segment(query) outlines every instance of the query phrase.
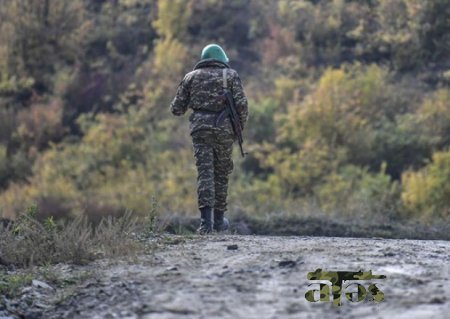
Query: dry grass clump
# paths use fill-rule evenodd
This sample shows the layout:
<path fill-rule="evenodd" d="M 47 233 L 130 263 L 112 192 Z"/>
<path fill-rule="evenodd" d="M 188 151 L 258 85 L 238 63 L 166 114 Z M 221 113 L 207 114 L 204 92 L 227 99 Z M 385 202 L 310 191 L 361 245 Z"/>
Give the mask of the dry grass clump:
<path fill-rule="evenodd" d="M 51 216 L 43 221 L 36 219 L 36 209 L 32 208 L 8 225 L 0 225 L 0 264 L 11 265 L 22 267 L 33 265 L 43 265 L 64 262 L 79 264 L 84 264 L 98 257 L 106 257 L 129 254 L 143 248 L 142 242 L 137 239 L 141 233 L 144 225 L 129 212 L 120 217 L 104 217 L 96 227 L 85 217 L 77 217 L 71 220 L 55 222 Z"/>

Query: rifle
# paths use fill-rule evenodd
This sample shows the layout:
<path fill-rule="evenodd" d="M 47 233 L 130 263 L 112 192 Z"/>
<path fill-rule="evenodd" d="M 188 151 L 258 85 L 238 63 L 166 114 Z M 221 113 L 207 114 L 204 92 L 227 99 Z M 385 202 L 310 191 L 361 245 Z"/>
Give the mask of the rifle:
<path fill-rule="evenodd" d="M 243 140 L 242 131 L 243 131 L 239 115 L 237 112 L 232 93 L 228 90 L 227 85 L 227 77 L 226 73 L 227 69 L 223 69 L 223 88 L 224 92 L 223 96 L 225 100 L 226 107 L 219 115 L 216 120 L 216 126 L 226 117 L 224 116 L 229 116 L 234 134 L 237 138 L 241 154 L 243 158 L 247 153 L 243 150 Z"/>

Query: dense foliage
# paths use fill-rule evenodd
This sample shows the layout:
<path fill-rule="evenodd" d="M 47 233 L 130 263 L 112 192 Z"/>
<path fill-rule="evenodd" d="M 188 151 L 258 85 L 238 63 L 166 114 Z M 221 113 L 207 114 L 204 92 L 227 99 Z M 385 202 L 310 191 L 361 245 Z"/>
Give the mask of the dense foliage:
<path fill-rule="evenodd" d="M 127 210 L 143 213 L 152 209 L 155 197 L 164 213 L 193 214 L 196 210 L 195 169 L 186 119 L 171 117 L 168 105 L 182 76 L 195 64 L 204 45 L 215 41 L 224 47 L 243 81 L 250 103 L 250 122 L 245 133 L 248 157 L 242 161 L 236 152 L 236 167 L 230 186 L 231 211 L 258 214 L 273 212 L 299 213 L 299 207 L 314 207 L 333 215 L 401 219 L 414 217 L 426 222 L 450 217 L 450 0 L 282 0 L 278 1 L 222 0 L 11 0 L 0 2 L 0 215 L 12 217 L 34 203 L 43 214 L 60 216 L 120 214 Z"/>

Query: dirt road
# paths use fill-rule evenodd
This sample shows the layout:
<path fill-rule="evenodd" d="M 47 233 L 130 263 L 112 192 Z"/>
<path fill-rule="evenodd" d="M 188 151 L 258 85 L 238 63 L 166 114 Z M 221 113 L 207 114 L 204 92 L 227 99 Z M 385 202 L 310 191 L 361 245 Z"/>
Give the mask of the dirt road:
<path fill-rule="evenodd" d="M 95 279 L 88 280 L 69 297 L 53 309 L 48 309 L 42 316 L 46 318 L 138 318 L 142 319 L 165 318 L 391 318 L 447 318 L 450 311 L 450 242 L 401 240 L 309 237 L 213 236 L 206 237 L 167 237 L 153 253 L 126 261 L 100 261 L 88 267 L 95 270 Z M 305 292 L 318 285 L 308 286 L 307 273 L 317 269 L 346 271 L 371 270 L 375 274 L 387 275 L 385 280 L 374 280 L 385 294 L 385 301 L 378 304 L 368 300 L 358 303 L 351 303 L 344 299 L 342 307 L 335 307 L 330 303 L 311 303 L 305 300 Z"/>

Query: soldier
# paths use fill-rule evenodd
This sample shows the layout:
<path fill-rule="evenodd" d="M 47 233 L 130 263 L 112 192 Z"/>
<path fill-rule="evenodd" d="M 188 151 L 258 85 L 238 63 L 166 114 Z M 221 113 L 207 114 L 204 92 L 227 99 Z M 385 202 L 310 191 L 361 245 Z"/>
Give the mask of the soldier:
<path fill-rule="evenodd" d="M 190 122 L 190 129 L 198 174 L 197 183 L 198 204 L 201 215 L 201 220 L 198 232 L 202 234 L 210 233 L 213 229 L 217 231 L 226 231 L 230 224 L 224 216 L 227 209 L 227 202 L 228 178 L 233 169 L 232 152 L 232 145 L 236 139 L 229 116 L 218 122 L 218 117 L 225 109 L 226 103 L 223 97 L 224 87 L 231 91 L 242 129 L 248 119 L 248 111 L 247 100 L 239 77 L 236 71 L 230 68 L 228 64 L 229 60 L 223 49 L 219 45 L 211 44 L 202 49 L 201 60 L 195 65 L 194 70 L 186 75 L 178 87 L 176 95 L 171 104 L 171 112 L 177 116 L 183 115 L 190 107 L 193 111 L 189 118 Z M 212 215 L 214 209 L 214 222 L 212 222 Z"/>

